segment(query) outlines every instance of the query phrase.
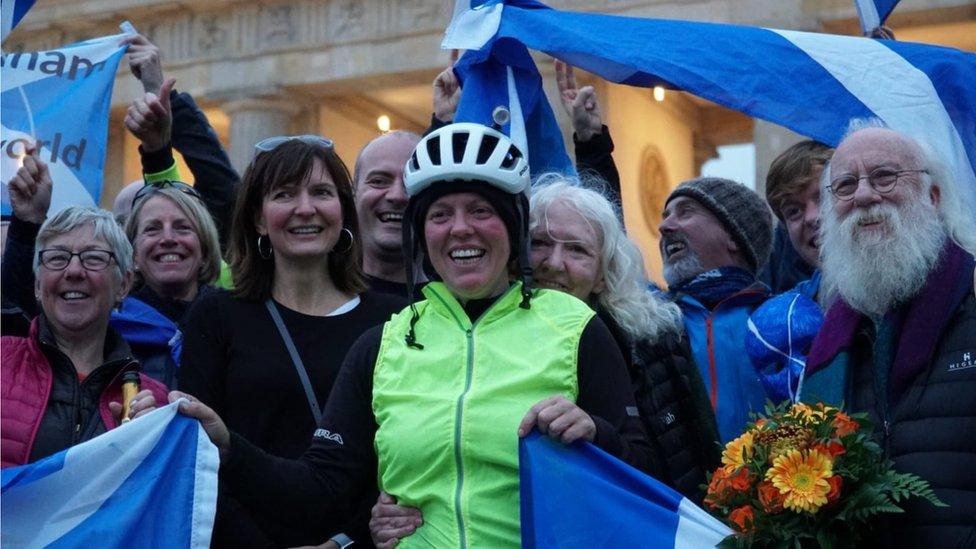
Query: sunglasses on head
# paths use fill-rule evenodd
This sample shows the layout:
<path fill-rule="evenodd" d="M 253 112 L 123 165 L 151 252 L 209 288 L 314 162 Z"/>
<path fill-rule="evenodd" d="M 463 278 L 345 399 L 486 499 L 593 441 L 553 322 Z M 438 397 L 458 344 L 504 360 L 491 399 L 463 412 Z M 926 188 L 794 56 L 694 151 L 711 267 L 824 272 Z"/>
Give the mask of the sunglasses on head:
<path fill-rule="evenodd" d="M 296 140 L 311 146 L 319 146 L 331 150 L 334 146 L 334 142 L 330 139 L 325 138 L 317 135 L 305 134 L 307 135 L 289 136 L 281 136 L 271 137 L 258 142 L 255 146 L 255 154 L 272 151 L 282 144 Z"/>
<path fill-rule="evenodd" d="M 202 201 L 203 197 L 194 187 L 184 182 L 172 180 L 162 180 L 145 184 L 134 196 L 132 202 L 133 207 L 142 199 L 147 197 L 165 188 L 173 188 Z"/>

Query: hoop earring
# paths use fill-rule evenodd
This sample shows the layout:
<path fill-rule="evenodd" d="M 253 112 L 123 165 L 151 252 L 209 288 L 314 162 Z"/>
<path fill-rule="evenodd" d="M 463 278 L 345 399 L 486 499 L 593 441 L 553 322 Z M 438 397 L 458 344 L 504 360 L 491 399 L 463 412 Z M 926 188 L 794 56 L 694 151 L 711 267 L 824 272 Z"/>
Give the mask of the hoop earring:
<path fill-rule="evenodd" d="M 343 227 L 340 233 L 340 241 L 342 234 L 347 234 L 349 239 L 348 245 L 344 249 L 340 250 L 333 248 L 333 252 L 335 252 L 343 254 L 347 253 L 352 249 L 354 240 L 354 236 L 350 229 Z"/>
<path fill-rule="evenodd" d="M 267 252 L 262 247 L 262 239 L 268 236 L 266 235 L 259 235 L 257 239 L 257 250 L 260 257 L 265 260 L 270 260 L 273 256 L 274 251 L 271 246 L 270 239 L 268 239 L 267 244 Z"/>

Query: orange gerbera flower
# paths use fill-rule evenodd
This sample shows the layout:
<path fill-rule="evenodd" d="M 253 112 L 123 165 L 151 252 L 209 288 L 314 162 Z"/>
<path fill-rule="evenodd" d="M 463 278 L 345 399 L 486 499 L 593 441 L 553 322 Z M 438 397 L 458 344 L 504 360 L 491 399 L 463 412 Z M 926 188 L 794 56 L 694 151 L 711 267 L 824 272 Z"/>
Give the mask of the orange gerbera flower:
<path fill-rule="evenodd" d="M 753 529 L 754 513 L 752 506 L 748 505 L 744 505 L 733 510 L 729 515 L 729 520 L 736 528 L 740 533 L 747 533 Z"/>
<path fill-rule="evenodd" d="M 835 435 L 837 438 L 846 436 L 857 431 L 860 427 L 859 423 L 842 412 L 838 412 L 834 418 L 832 424 L 835 429 Z"/>
<path fill-rule="evenodd" d="M 744 434 L 726 444 L 721 457 L 721 461 L 727 472 L 731 473 L 744 465 L 753 456 L 754 450 L 753 444 L 754 435 L 750 432 L 745 432 Z"/>
<path fill-rule="evenodd" d="M 772 467 L 766 472 L 766 480 L 770 480 L 785 496 L 783 507 L 799 512 L 814 513 L 827 502 L 827 495 L 831 488 L 827 480 L 832 474 L 832 462 L 829 456 L 816 450 L 799 451 L 794 449 L 786 452 L 776 458 Z"/>
<path fill-rule="evenodd" d="M 758 486 L 758 497 L 764 511 L 771 514 L 777 513 L 783 510 L 783 504 L 785 500 L 785 496 L 769 481 L 763 481 Z"/>

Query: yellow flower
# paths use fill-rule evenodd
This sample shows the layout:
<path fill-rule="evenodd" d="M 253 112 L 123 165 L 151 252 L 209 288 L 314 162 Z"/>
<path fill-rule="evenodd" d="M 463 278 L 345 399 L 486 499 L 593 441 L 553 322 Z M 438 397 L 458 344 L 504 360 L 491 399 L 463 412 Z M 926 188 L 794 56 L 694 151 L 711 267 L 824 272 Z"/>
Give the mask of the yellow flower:
<path fill-rule="evenodd" d="M 827 495 L 830 491 L 830 485 L 827 479 L 832 476 L 832 460 L 826 455 L 816 450 L 801 451 L 791 450 L 776 458 L 772 466 L 767 472 L 765 477 L 786 496 L 782 506 L 797 512 L 815 513 L 820 507 L 827 503 Z"/>
<path fill-rule="evenodd" d="M 797 403 L 792 406 L 787 415 L 808 424 L 818 423 L 824 420 L 826 416 L 826 414 L 822 404 L 815 408 L 802 403 Z"/>
<path fill-rule="evenodd" d="M 753 434 L 750 432 L 745 432 L 744 434 L 728 443 L 723 451 L 721 460 L 727 472 L 731 473 L 745 464 L 747 460 L 753 456 Z"/>

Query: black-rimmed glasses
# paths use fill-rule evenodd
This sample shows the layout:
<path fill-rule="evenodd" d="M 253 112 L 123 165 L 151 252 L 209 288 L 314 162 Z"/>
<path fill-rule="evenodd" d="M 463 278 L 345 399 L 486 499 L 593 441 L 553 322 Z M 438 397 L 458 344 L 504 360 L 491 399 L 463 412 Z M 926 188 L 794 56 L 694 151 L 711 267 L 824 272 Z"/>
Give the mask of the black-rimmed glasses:
<path fill-rule="evenodd" d="M 160 190 L 167 188 L 174 188 L 199 200 L 203 201 L 202 195 L 192 186 L 184 182 L 173 180 L 161 180 L 147 183 L 134 195 L 132 202 L 133 206 L 142 199 Z"/>
<path fill-rule="evenodd" d="M 255 146 L 256 154 L 260 152 L 268 152 L 273 150 L 279 146 L 290 141 L 297 140 L 312 146 L 319 146 L 328 149 L 333 149 L 335 143 L 331 140 L 317 135 L 305 134 L 307 135 L 287 136 L 279 136 L 267 138 L 259 142 Z"/>
<path fill-rule="evenodd" d="M 870 186 L 877 192 L 883 194 L 890 192 L 895 186 L 900 176 L 915 173 L 929 173 L 924 169 L 897 170 L 883 167 L 873 170 L 869 175 L 856 176 L 849 174 L 835 178 L 827 188 L 835 197 L 841 200 L 852 200 L 862 179 L 867 179 Z"/>
<path fill-rule="evenodd" d="M 72 252 L 60 249 L 44 249 L 39 252 L 39 262 L 46 268 L 53 271 L 61 271 L 66 269 L 74 256 L 78 256 L 82 266 L 89 271 L 99 271 L 103 270 L 109 266 L 115 257 L 114 253 L 107 250 L 96 249 L 84 250 L 80 252 Z"/>

